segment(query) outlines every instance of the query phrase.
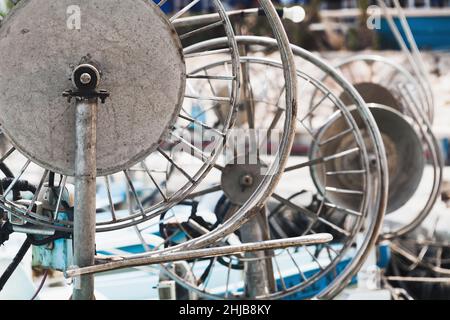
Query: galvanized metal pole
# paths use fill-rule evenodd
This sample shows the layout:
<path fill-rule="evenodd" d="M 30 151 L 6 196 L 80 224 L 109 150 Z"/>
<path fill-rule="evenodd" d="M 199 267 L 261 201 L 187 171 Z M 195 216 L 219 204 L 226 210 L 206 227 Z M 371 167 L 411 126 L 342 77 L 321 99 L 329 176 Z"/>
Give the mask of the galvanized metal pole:
<path fill-rule="evenodd" d="M 245 285 L 245 292 L 247 297 L 252 298 L 265 295 L 269 293 L 269 288 L 268 277 L 266 263 L 266 256 L 264 251 L 259 251 L 255 252 L 245 252 L 245 258 L 250 260 L 244 263 Z M 258 211 L 253 218 L 241 227 L 240 231 L 241 235 L 241 239 L 243 243 L 254 243 L 263 242 L 265 239 L 264 232 L 261 221 L 261 214 L 266 212 L 258 210 Z"/>
<path fill-rule="evenodd" d="M 76 109 L 76 137 L 77 145 L 76 149 L 75 180 L 75 202 L 73 243 L 74 241 L 74 264 L 79 267 L 85 267 L 94 265 L 95 259 L 95 239 L 96 217 L 96 134 L 98 98 L 83 99 L 77 100 Z M 72 298 L 75 300 L 94 300 L 94 274 L 84 275 L 77 278 L 74 284 L 73 294 Z"/>

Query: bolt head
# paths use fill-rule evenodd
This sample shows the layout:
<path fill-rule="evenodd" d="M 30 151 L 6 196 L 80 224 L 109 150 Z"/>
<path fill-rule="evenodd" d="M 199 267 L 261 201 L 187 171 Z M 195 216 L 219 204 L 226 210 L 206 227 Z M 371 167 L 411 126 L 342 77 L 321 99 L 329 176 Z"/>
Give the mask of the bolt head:
<path fill-rule="evenodd" d="M 82 84 L 86 85 L 90 83 L 92 79 L 91 75 L 87 73 L 83 73 L 80 77 L 80 80 Z"/>
<path fill-rule="evenodd" d="M 254 181 L 253 176 L 249 175 L 251 174 L 247 174 L 243 176 L 242 175 L 241 181 L 241 185 L 245 187 L 251 187 L 253 185 Z"/>

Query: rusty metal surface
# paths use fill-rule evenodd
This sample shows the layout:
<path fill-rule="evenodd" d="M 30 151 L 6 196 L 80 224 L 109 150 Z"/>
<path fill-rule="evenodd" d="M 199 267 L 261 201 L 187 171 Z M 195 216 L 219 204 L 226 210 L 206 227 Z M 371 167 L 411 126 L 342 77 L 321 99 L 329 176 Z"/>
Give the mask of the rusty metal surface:
<path fill-rule="evenodd" d="M 102 88 L 111 92 L 111 99 L 99 107 L 98 118 L 97 156 L 98 174 L 103 175 L 126 169 L 154 151 L 177 117 L 185 90 L 185 67 L 181 44 L 173 28 L 159 8 L 147 1 L 119 0 L 101 1 L 62 0 L 58 1 L 45 0 L 37 1 L 24 0 L 19 3 L 5 20 L 0 30 L 0 49 L 5 59 L 0 59 L 0 121 L 5 132 L 20 151 L 45 168 L 68 175 L 74 175 L 75 125 L 75 108 L 62 97 L 63 91 L 71 88 L 71 69 L 84 59 L 96 62 L 102 70 Z M 70 30 L 67 25 L 67 8 L 76 5 L 80 7 L 80 30 Z"/>

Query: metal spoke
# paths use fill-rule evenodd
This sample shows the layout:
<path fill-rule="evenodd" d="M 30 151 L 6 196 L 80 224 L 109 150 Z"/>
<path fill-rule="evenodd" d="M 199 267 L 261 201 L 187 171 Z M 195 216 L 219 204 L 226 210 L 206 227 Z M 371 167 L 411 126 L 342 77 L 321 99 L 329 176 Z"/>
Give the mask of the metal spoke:
<path fill-rule="evenodd" d="M 339 252 L 337 252 L 334 248 L 330 246 L 331 245 L 327 243 L 323 244 L 326 246 L 329 251 L 333 252 L 336 256 L 336 257 L 339 256 Z"/>
<path fill-rule="evenodd" d="M 344 170 L 340 171 L 334 171 L 326 172 L 326 175 L 329 176 L 343 175 L 354 174 L 364 174 L 368 171 L 364 170 Z"/>
<path fill-rule="evenodd" d="M 59 186 L 59 192 L 57 201 L 54 213 L 54 217 L 56 218 L 58 214 L 60 205 L 67 180 L 67 176 L 63 176 L 62 181 Z"/>
<path fill-rule="evenodd" d="M 345 230 L 325 219 L 321 217 L 317 214 L 304 207 L 297 205 L 293 203 L 289 200 L 282 197 L 274 193 L 272 197 L 283 204 L 292 208 L 303 214 L 314 222 L 320 222 L 327 225 L 333 229 L 347 236 L 350 236 L 350 233 L 346 230 Z"/>
<path fill-rule="evenodd" d="M 248 67 L 249 68 L 248 64 L 246 64 L 245 68 L 242 69 L 246 72 L 244 72 L 244 76 L 248 78 L 244 80 L 245 81 L 245 85 L 243 87 L 243 92 L 244 100 L 246 103 L 247 122 L 248 122 L 249 129 L 255 129 L 255 108 L 253 90 L 250 79 L 249 78 L 248 79 L 249 73 Z"/>
<path fill-rule="evenodd" d="M 204 290 L 206 290 L 209 282 L 212 276 L 212 274 L 216 266 L 216 264 L 218 257 L 214 257 L 213 260 L 211 270 L 210 268 L 209 273 L 207 278 L 204 282 L 203 284 Z"/>
<path fill-rule="evenodd" d="M 107 195 L 111 211 L 111 215 L 114 222 L 117 220 L 115 213 L 115 210 L 112 198 L 112 195 L 110 185 L 109 176 L 105 176 L 104 178 L 107 191 Z"/>
<path fill-rule="evenodd" d="M 161 7 L 169 0 L 160 0 L 158 4 L 156 4 L 160 7 Z"/>
<path fill-rule="evenodd" d="M 272 131 L 278 124 L 281 118 L 281 117 L 285 111 L 285 110 L 277 108 L 277 110 L 271 123 L 269 127 L 269 131 Z"/>
<path fill-rule="evenodd" d="M 221 104 L 217 103 L 212 106 L 206 109 L 200 113 L 198 114 L 194 117 L 185 110 L 183 108 L 182 110 L 184 113 L 193 119 L 197 119 L 196 120 L 208 112 L 221 106 L 219 105 Z"/>
<path fill-rule="evenodd" d="M 199 283 L 199 279 L 196 276 L 194 270 L 194 268 L 197 262 L 197 259 L 196 259 L 191 263 L 193 264 L 188 266 L 190 266 L 191 275 L 192 274 L 194 279 L 194 283 L 198 284 Z"/>
<path fill-rule="evenodd" d="M 141 202 L 134 186 L 127 170 L 122 171 L 124 172 L 127 182 L 135 200 L 141 212 L 142 216 L 145 216 L 145 211 Z"/>
<path fill-rule="evenodd" d="M 296 210 L 300 212 L 305 214 L 305 215 L 313 220 L 315 220 L 319 217 L 314 212 L 310 211 L 310 210 L 295 204 L 291 201 L 281 196 L 276 193 L 273 193 L 272 197 L 279 202 Z"/>
<path fill-rule="evenodd" d="M 204 161 L 209 158 L 203 152 L 188 142 L 184 139 L 181 138 L 175 134 L 172 133 L 173 136 L 178 138 L 180 140 L 176 142 L 178 142 L 183 144 L 187 146 L 194 151 L 191 155 L 191 153 L 188 153 L 195 158 L 200 160 L 203 161 Z M 215 163 L 211 165 L 213 166 L 212 167 L 222 172 L 224 169 L 224 168 L 216 163 Z"/>
<path fill-rule="evenodd" d="M 164 152 L 160 147 L 157 148 L 158 152 L 168 161 L 180 172 L 192 183 L 193 183 L 197 182 L 184 170 L 178 165 L 177 165 L 171 157 Z"/>
<path fill-rule="evenodd" d="M 303 247 L 306 251 L 312 258 L 314 262 L 316 262 L 319 267 L 323 272 L 325 269 L 321 264 L 315 255 L 310 252 L 306 246 Z"/>
<path fill-rule="evenodd" d="M 226 284 L 225 294 L 225 298 L 228 298 L 229 294 L 229 285 L 230 277 L 232 262 L 232 257 L 230 256 L 229 258 L 230 260 L 227 267 L 228 267 L 227 273 Z"/>
<path fill-rule="evenodd" d="M 354 148 L 329 156 L 322 157 L 311 160 L 308 161 L 301 164 L 288 167 L 284 171 L 287 172 L 299 169 L 306 167 L 310 167 L 310 166 L 319 164 L 340 158 L 341 158 L 359 151 L 361 150 L 358 148 Z"/>
<path fill-rule="evenodd" d="M 325 246 L 326 248 L 327 253 L 329 261 L 331 262 L 333 259 L 332 254 L 331 256 L 331 251 L 329 247 Z M 337 276 L 337 274 L 334 275 Z M 336 271 L 335 269 L 334 271 Z"/>
<path fill-rule="evenodd" d="M 141 163 L 144 170 L 147 174 L 165 201 L 169 200 L 159 185 L 156 181 L 151 173 L 151 172 L 145 162 L 144 161 Z"/>
<path fill-rule="evenodd" d="M 188 154 L 195 156 L 194 157 L 199 159 L 203 161 L 205 161 L 205 159 L 208 159 L 208 156 L 202 151 L 183 138 L 172 132 L 171 131 L 171 135 L 177 139 L 179 140 L 175 143 L 180 143 L 184 145 L 189 148 L 189 149 L 193 152 Z"/>
<path fill-rule="evenodd" d="M 311 128 L 308 127 L 304 122 L 300 122 L 303 127 L 307 132 L 310 136 L 312 140 L 316 143 L 317 143 L 317 141 L 314 133 Z"/>
<path fill-rule="evenodd" d="M 286 91 L 286 86 L 283 86 L 281 92 L 280 90 L 280 94 L 278 96 L 277 103 L 276 101 L 276 106 L 279 106 L 280 103 L 282 98 Z"/>
<path fill-rule="evenodd" d="M 184 54 L 186 59 L 191 58 L 201 57 L 211 55 L 222 54 L 227 53 L 231 53 L 231 49 L 230 48 L 226 48 L 224 49 L 210 50 L 206 51 L 193 53 L 188 54 Z"/>
<path fill-rule="evenodd" d="M 13 147 L 9 149 L 0 159 L 0 163 L 4 162 L 4 160 L 6 160 L 16 149 Z"/>
<path fill-rule="evenodd" d="M 30 204 L 27 209 L 27 214 L 30 214 L 31 210 L 32 212 L 33 207 L 36 202 L 40 192 L 47 178 L 49 171 L 50 170 L 45 170 L 43 175 L 36 190 L 35 194 L 34 194 Z"/>
<path fill-rule="evenodd" d="M 286 251 L 299 272 L 300 275 L 303 280 L 303 281 L 307 281 L 307 279 L 305 275 L 301 269 L 292 255 L 292 254 L 289 249 L 289 247 Z"/>
<path fill-rule="evenodd" d="M 205 26 L 199 28 L 189 32 L 183 34 L 178 37 L 182 40 L 183 40 L 198 34 L 199 33 L 210 30 L 223 25 L 223 21 L 218 21 Z"/>
<path fill-rule="evenodd" d="M 344 194 L 353 195 L 364 195 L 364 192 L 359 190 L 353 190 L 340 188 L 330 187 L 325 187 L 326 192 L 327 191 Z"/>
<path fill-rule="evenodd" d="M 212 193 L 221 191 L 222 190 L 222 186 L 221 185 L 218 185 L 196 192 L 190 194 L 187 198 L 188 199 L 194 199 L 201 196 Z"/>
<path fill-rule="evenodd" d="M 194 0 L 189 3 L 189 4 L 179 11 L 168 20 L 171 22 L 172 22 L 178 18 L 179 18 L 182 16 L 193 7 L 202 0 Z"/>
<path fill-rule="evenodd" d="M 321 141 L 319 145 L 322 146 L 331 142 L 347 135 L 348 134 L 353 132 L 353 129 L 351 128 L 348 129 L 343 131 L 325 140 Z"/>
<path fill-rule="evenodd" d="M 196 75 L 188 74 L 187 77 L 189 79 L 194 79 L 213 80 L 217 80 L 232 81 L 236 79 L 236 77 L 234 76 L 222 76 L 204 75 Z"/>
<path fill-rule="evenodd" d="M 299 121 L 303 123 L 307 118 L 311 116 L 314 112 L 322 103 L 323 102 L 331 95 L 331 92 L 328 92 L 325 96 L 320 99 L 318 103 L 316 103 L 313 107 L 309 109 L 308 113 L 300 120 Z"/>
<path fill-rule="evenodd" d="M 213 96 L 217 96 L 216 90 L 215 90 L 210 77 L 209 79 L 208 77 L 208 82 L 211 92 Z M 203 70 L 205 74 L 205 76 L 209 76 L 208 69 L 204 68 L 206 69 L 203 69 Z"/>
<path fill-rule="evenodd" d="M 27 160 L 26 164 L 24 165 L 20 171 L 19 175 L 16 176 L 5 191 L 3 195 L 3 197 L 7 198 L 6 197 L 9 193 L 13 189 L 15 185 L 21 177 L 28 167 L 30 165 L 31 161 L 32 160 Z"/>
<path fill-rule="evenodd" d="M 210 126 L 209 126 L 202 122 L 198 120 L 188 116 L 186 116 L 179 114 L 179 116 L 181 119 L 189 121 L 195 124 L 199 125 L 205 129 L 210 130 L 216 133 L 222 137 L 223 138 L 227 137 L 226 136 L 226 134 Z"/>
<path fill-rule="evenodd" d="M 211 101 L 226 102 L 230 103 L 231 102 L 231 98 L 229 97 L 208 96 L 204 96 L 190 95 L 186 94 L 185 97 L 186 98 L 190 99 L 194 99 L 202 101 Z"/>
<path fill-rule="evenodd" d="M 358 216 L 358 217 L 362 217 L 363 215 L 362 213 L 357 211 L 345 208 L 342 207 L 335 204 L 330 203 L 326 202 L 323 204 L 327 207 L 341 211 L 342 211 L 351 215 Z"/>
<path fill-rule="evenodd" d="M 287 287 L 282 274 L 278 263 L 276 257 L 274 257 L 274 261 L 276 266 L 277 272 L 279 275 L 280 281 L 284 290 L 287 290 Z"/>
<path fill-rule="evenodd" d="M 319 221 L 326 225 L 330 227 L 334 230 L 348 237 L 351 236 L 351 233 L 344 229 L 329 221 L 321 217 L 319 217 L 318 220 Z"/>

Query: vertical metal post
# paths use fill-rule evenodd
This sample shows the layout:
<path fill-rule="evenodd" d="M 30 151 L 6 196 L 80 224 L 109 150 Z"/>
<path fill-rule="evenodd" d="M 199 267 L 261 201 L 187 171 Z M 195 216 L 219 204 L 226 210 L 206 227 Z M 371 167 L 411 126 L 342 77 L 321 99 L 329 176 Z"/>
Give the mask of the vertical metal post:
<path fill-rule="evenodd" d="M 277 288 L 276 286 L 275 275 L 272 260 L 274 256 L 274 250 L 266 250 L 264 252 L 265 258 L 265 262 L 266 276 L 268 288 L 270 293 L 275 292 Z M 271 240 L 270 227 L 268 217 L 269 211 L 266 205 L 260 212 L 260 226 L 262 230 L 263 234 L 264 241 L 268 241 Z"/>
<path fill-rule="evenodd" d="M 77 99 L 76 110 L 76 134 L 75 181 L 75 201 L 74 224 L 74 265 L 81 267 L 94 265 L 95 247 L 96 209 L 96 134 L 98 98 Z M 76 279 L 72 298 L 75 300 L 94 300 L 94 275 L 83 275 Z"/>
<path fill-rule="evenodd" d="M 266 294 L 273 290 L 274 281 L 269 280 L 273 277 L 273 270 L 271 273 L 272 267 L 270 257 L 266 257 L 266 252 L 262 251 L 255 252 L 249 252 L 245 253 L 245 258 L 250 260 L 245 262 L 244 266 L 245 282 L 245 290 L 247 297 L 252 298 L 265 295 Z M 240 230 L 241 234 L 241 239 L 243 243 L 260 242 L 267 240 L 266 232 L 264 226 L 265 213 L 265 208 L 259 211 L 252 219 L 242 226 Z"/>

